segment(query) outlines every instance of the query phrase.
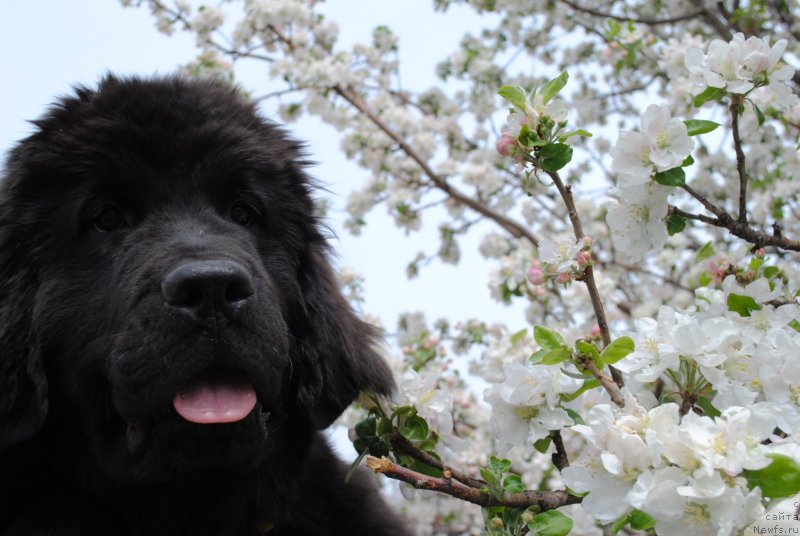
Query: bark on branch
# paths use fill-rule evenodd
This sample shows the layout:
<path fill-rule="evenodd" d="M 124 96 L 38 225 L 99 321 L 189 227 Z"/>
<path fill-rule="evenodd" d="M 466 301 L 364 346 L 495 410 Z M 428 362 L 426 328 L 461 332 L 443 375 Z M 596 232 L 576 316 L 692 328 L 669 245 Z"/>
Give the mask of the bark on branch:
<path fill-rule="evenodd" d="M 500 506 L 505 506 L 517 508 L 526 508 L 530 506 L 538 506 L 543 511 L 554 509 L 566 505 L 580 503 L 582 498 L 571 495 L 565 491 L 542 491 L 528 490 L 518 493 L 506 493 L 501 500 L 489 493 L 463 484 L 446 473 L 440 478 L 425 475 L 403 467 L 386 458 L 378 458 L 369 455 L 366 460 L 367 467 L 390 478 L 408 483 L 417 489 L 422 489 L 439 492 L 483 507 Z"/>

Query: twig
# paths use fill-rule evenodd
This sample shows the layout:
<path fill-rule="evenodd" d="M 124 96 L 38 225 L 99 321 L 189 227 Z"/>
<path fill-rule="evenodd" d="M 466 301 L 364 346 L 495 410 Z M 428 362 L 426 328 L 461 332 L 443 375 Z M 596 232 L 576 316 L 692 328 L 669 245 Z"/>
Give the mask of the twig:
<path fill-rule="evenodd" d="M 551 510 L 566 505 L 580 503 L 582 498 L 571 495 L 565 491 L 540 491 L 528 490 L 518 493 L 506 493 L 501 500 L 489 493 L 465 485 L 455 480 L 433 477 L 419 473 L 403 467 L 386 458 L 378 458 L 369 455 L 366 460 L 367 467 L 390 478 L 405 482 L 416 488 L 440 492 L 483 507 L 500 506 L 505 506 L 517 508 L 524 508 L 536 505 L 543 511 Z"/>
<path fill-rule="evenodd" d="M 680 187 L 698 201 L 710 212 L 714 214 L 718 218 L 722 218 L 726 216 L 730 217 L 727 212 L 721 209 L 712 203 L 708 200 L 701 194 L 695 190 L 688 184 L 684 184 Z"/>
<path fill-rule="evenodd" d="M 549 433 L 556 451 L 552 454 L 551 459 L 556 468 L 561 471 L 569 466 L 568 456 L 564 446 L 560 431 L 556 430 Z"/>
<path fill-rule="evenodd" d="M 746 170 L 745 157 L 742 147 L 739 130 L 739 109 L 743 101 L 743 97 L 739 96 L 732 96 L 729 108 L 731 115 L 731 120 L 733 137 L 737 163 L 737 170 L 739 177 L 739 182 L 740 188 L 739 192 L 738 223 L 747 225 L 747 211 L 746 206 L 747 186 L 749 178 Z"/>
<path fill-rule="evenodd" d="M 604 346 L 608 346 L 611 342 L 610 332 L 602 301 L 594 279 L 592 267 L 590 263 L 585 269 L 581 279 L 587 288 Z M 573 199 L 571 186 L 564 184 L 557 171 L 547 171 L 563 200 L 566 206 L 576 239 L 580 240 L 585 236 L 579 216 Z M 609 366 L 614 381 L 619 389 L 625 385 L 622 375 L 616 368 Z M 620 407 L 624 404 L 620 395 Z"/>
<path fill-rule="evenodd" d="M 525 227 L 476 200 L 455 189 L 442 177 L 433 170 L 421 155 L 408 145 L 402 137 L 385 123 L 378 116 L 356 92 L 350 88 L 337 85 L 332 87 L 334 91 L 367 117 L 371 122 L 394 141 L 400 148 L 407 155 L 418 165 L 436 187 L 458 202 L 465 205 L 499 224 L 504 229 L 516 238 L 525 238 L 536 246 L 539 240 Z"/>
<path fill-rule="evenodd" d="M 449 478 L 452 478 L 472 488 L 479 489 L 488 484 L 485 481 L 471 477 L 461 471 L 445 465 L 438 459 L 416 448 L 406 439 L 398 433 L 394 433 L 391 438 L 392 449 L 395 453 L 407 455 L 427 465 L 431 466 L 449 474 Z"/>
<path fill-rule="evenodd" d="M 610 19 L 623 22 L 630 22 L 639 23 L 652 26 L 680 22 L 701 16 L 705 10 L 700 10 L 677 16 L 663 19 L 654 19 L 620 16 L 609 13 L 602 12 L 591 8 L 581 6 L 569 0 L 560 0 L 577 11 L 593 16 Z"/>
<path fill-rule="evenodd" d="M 624 400 L 618 384 L 613 380 L 602 373 L 591 358 L 587 358 L 582 361 L 582 366 L 592 374 L 609 394 L 611 401 L 621 408 L 624 407 Z M 610 369 L 613 368 L 609 366 Z"/>
<path fill-rule="evenodd" d="M 686 212 L 671 205 L 669 209 L 669 214 L 679 215 L 688 219 L 695 220 L 717 227 L 726 229 L 733 235 L 755 245 L 757 248 L 772 246 L 780 249 L 792 251 L 800 251 L 800 241 L 786 238 L 781 231 L 782 227 L 778 224 L 777 232 L 774 224 L 772 236 L 768 233 L 751 228 L 748 224 L 743 224 L 737 221 L 730 215 L 724 212 L 716 218 Z"/>

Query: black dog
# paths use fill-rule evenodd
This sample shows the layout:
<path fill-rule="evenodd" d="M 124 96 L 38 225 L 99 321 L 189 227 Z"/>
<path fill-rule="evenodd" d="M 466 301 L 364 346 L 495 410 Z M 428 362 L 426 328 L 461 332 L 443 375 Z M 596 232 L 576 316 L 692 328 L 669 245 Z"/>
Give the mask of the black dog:
<path fill-rule="evenodd" d="M 359 473 L 345 484 L 346 465 L 335 457 L 318 430 L 327 427 L 363 389 L 386 395 L 394 387 L 389 368 L 372 349 L 373 331 L 356 318 L 339 291 L 327 259 L 327 247 L 314 216 L 311 191 L 299 145 L 258 114 L 254 106 L 226 83 L 168 78 L 149 80 L 107 77 L 96 90 L 79 88 L 74 97 L 62 99 L 35 123 L 37 131 L 11 150 L 0 189 L 0 535 L 154 536 L 249 535 L 407 535 L 403 525 L 383 503 L 368 474 Z"/>

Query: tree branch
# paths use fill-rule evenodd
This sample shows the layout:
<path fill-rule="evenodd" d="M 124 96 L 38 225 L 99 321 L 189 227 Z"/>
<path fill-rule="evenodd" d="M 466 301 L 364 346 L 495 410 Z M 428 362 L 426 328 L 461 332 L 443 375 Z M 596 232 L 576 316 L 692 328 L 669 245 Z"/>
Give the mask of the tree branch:
<path fill-rule="evenodd" d="M 608 393 L 612 402 L 621 408 L 624 407 L 624 399 L 620 390 L 620 387 L 616 381 L 606 376 L 599 370 L 594 362 L 590 357 L 582 361 L 582 366 L 591 373 Z M 609 366 L 609 370 L 614 367 Z"/>
<path fill-rule="evenodd" d="M 783 236 L 780 224 L 773 224 L 773 234 L 770 235 L 762 231 L 756 230 L 747 225 L 737 221 L 727 213 L 722 212 L 722 216 L 715 218 L 686 212 L 673 206 L 669 206 L 669 214 L 681 216 L 692 220 L 696 220 L 717 227 L 727 229 L 731 234 L 748 242 L 759 248 L 770 246 L 785 250 L 794 251 L 800 251 L 800 241 L 789 239 Z"/>
<path fill-rule="evenodd" d="M 517 238 L 525 238 L 536 246 L 539 240 L 525 227 L 478 201 L 466 195 L 454 188 L 442 177 L 435 173 L 425 160 L 396 132 L 383 122 L 361 97 L 353 89 L 336 85 L 332 89 L 338 94 L 362 113 L 376 126 L 396 143 L 422 170 L 428 177 L 434 185 L 456 201 L 463 204 L 488 218 L 494 221 L 513 236 Z"/>
<path fill-rule="evenodd" d="M 565 449 L 561 435 L 560 430 L 550 431 L 550 436 L 556 451 L 552 454 L 551 459 L 556 468 L 561 472 L 564 469 L 569 466 L 569 462 L 567 453 Z"/>
<path fill-rule="evenodd" d="M 479 489 L 488 484 L 480 479 L 473 478 L 458 470 L 447 466 L 438 459 L 414 447 L 408 440 L 395 431 L 391 438 L 391 442 L 392 448 L 395 453 L 407 455 L 425 464 L 443 471 L 449 473 L 451 477 L 471 488 Z"/>
<path fill-rule="evenodd" d="M 733 137 L 737 163 L 737 170 L 739 177 L 739 192 L 738 223 L 747 225 L 747 210 L 746 206 L 747 190 L 747 186 L 749 179 L 746 169 L 745 156 L 742 147 L 739 130 L 739 110 L 744 98 L 740 96 L 732 96 L 729 108 L 731 115 L 731 120 Z"/>
<path fill-rule="evenodd" d="M 587 288 L 604 346 L 608 346 L 611 342 L 610 332 L 602 301 L 594 279 L 592 267 L 590 263 L 585 269 L 581 278 Z M 573 199 L 571 186 L 564 184 L 557 172 L 546 171 L 553 181 L 566 206 L 576 239 L 580 240 L 585 236 L 579 216 Z M 624 381 L 620 372 L 613 367 L 609 366 L 614 381 L 619 388 L 624 387 Z M 624 404 L 620 395 L 618 399 L 620 407 Z"/>
<path fill-rule="evenodd" d="M 489 493 L 465 485 L 451 478 L 446 474 L 441 478 L 433 477 L 419 473 L 403 467 L 386 458 L 377 458 L 369 455 L 366 460 L 367 467 L 390 478 L 408 483 L 417 489 L 436 491 L 483 507 L 500 506 L 505 506 L 517 508 L 525 508 L 531 506 L 537 506 L 543 511 L 551 510 L 566 505 L 580 503 L 582 498 L 571 495 L 565 491 L 540 491 L 528 490 L 518 493 L 506 493 L 501 500 Z"/>
<path fill-rule="evenodd" d="M 698 17 L 704 14 L 704 10 L 700 10 L 673 17 L 662 19 L 656 19 L 629 17 L 615 15 L 610 13 L 606 13 L 590 8 L 581 6 L 570 0 L 560 0 L 577 11 L 593 16 L 600 17 L 606 19 L 611 19 L 622 22 L 630 22 L 639 23 L 652 26 L 680 22 Z"/>

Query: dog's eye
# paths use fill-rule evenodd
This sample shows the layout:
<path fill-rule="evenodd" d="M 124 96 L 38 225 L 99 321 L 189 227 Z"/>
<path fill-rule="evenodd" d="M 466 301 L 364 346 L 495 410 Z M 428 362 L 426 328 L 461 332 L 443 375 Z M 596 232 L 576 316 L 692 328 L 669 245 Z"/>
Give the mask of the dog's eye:
<path fill-rule="evenodd" d="M 93 223 L 94 229 L 99 232 L 108 232 L 120 228 L 126 224 L 125 218 L 119 210 L 112 206 L 106 206 L 94 216 Z"/>
<path fill-rule="evenodd" d="M 251 206 L 241 202 L 235 204 L 231 207 L 230 214 L 231 220 L 238 224 L 246 227 L 252 225 L 258 217 L 257 211 Z"/>

